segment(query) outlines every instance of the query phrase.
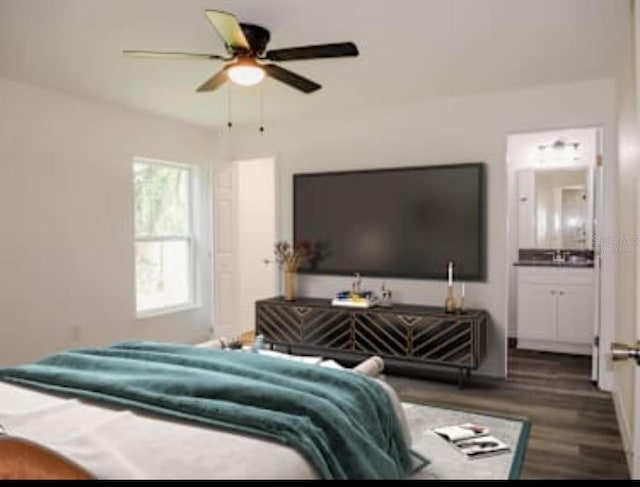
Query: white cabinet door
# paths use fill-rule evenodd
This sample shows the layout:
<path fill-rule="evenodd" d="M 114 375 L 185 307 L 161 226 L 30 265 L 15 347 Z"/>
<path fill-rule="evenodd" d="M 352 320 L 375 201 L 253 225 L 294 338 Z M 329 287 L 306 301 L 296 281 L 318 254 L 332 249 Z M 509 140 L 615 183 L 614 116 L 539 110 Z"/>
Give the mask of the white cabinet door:
<path fill-rule="evenodd" d="M 557 340 L 556 331 L 557 314 L 556 310 L 557 300 L 557 294 L 556 287 L 551 285 L 543 284 L 520 283 L 518 291 L 518 338 L 532 340 Z"/>
<path fill-rule="evenodd" d="M 586 344 L 591 344 L 593 341 L 593 329 L 594 295 L 593 288 L 589 286 L 577 286 L 566 285 L 558 287 L 558 334 L 557 338 L 559 341 Z"/>

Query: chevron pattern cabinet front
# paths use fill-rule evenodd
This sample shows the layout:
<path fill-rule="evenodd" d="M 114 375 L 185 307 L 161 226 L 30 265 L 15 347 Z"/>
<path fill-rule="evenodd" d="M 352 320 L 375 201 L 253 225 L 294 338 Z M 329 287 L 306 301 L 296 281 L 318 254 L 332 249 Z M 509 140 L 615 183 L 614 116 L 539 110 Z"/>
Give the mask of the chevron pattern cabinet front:
<path fill-rule="evenodd" d="M 437 362 L 447 365 L 457 365 L 463 367 L 475 368 L 478 366 L 474 362 L 473 344 L 474 338 L 472 325 L 468 322 L 461 320 L 422 319 L 412 329 L 411 339 L 412 345 L 412 358 L 428 361 L 433 363 Z"/>
<path fill-rule="evenodd" d="M 294 306 L 287 304 L 266 304 L 259 302 L 256 305 L 256 329 L 257 333 L 263 334 L 267 342 L 271 343 L 288 345 L 302 343 L 302 320 L 304 315 L 311 311 L 309 307 Z"/>
<path fill-rule="evenodd" d="M 266 343 L 274 345 L 303 348 L 328 358 L 340 358 L 351 353 L 356 359 L 379 354 L 392 370 L 394 365 L 406 365 L 413 369 L 431 365 L 454 367 L 460 371 L 459 379 L 462 386 L 465 377 L 480 366 L 486 354 L 489 314 L 482 310 L 469 310 L 456 314 L 447 314 L 440 308 L 410 305 L 396 305 L 392 308 L 351 309 L 331 306 L 329 300 L 303 298 L 290 303 L 278 297 L 256 302 L 256 333 L 264 335 Z"/>
<path fill-rule="evenodd" d="M 352 315 L 348 311 L 314 307 L 309 309 L 309 312 L 303 317 L 301 325 L 302 331 L 303 343 L 308 346 L 338 350 L 348 351 L 352 351 Z"/>
<path fill-rule="evenodd" d="M 406 358 L 409 348 L 409 328 L 398 315 L 391 313 L 362 312 L 353 314 L 354 342 L 354 349 L 360 352 L 389 357 Z"/>

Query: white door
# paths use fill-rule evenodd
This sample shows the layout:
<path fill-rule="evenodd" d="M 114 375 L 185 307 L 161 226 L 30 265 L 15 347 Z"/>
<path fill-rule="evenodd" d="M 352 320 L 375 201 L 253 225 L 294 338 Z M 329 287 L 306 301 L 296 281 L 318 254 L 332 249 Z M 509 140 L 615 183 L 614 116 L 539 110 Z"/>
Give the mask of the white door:
<path fill-rule="evenodd" d="M 613 343 L 611 346 L 611 354 L 614 361 L 621 360 L 630 360 L 634 358 L 635 362 L 632 366 L 632 372 L 633 378 L 631 383 L 627 382 L 616 384 L 616 388 L 621 389 L 627 387 L 633 387 L 633 411 L 629 422 L 633 424 L 631 433 L 634 437 L 630 439 L 630 445 L 624 445 L 631 448 L 631 474 L 633 479 L 640 479 L 640 311 L 636 309 L 634 328 L 635 343 Z M 636 254 L 635 270 L 636 274 L 636 284 L 635 289 L 636 303 L 640 303 L 640 260 Z M 640 178 L 638 178 L 636 184 L 636 224 L 640 229 Z M 622 364 L 615 367 L 622 367 L 627 366 L 627 364 Z M 622 427 L 624 430 L 624 421 Z"/>
<path fill-rule="evenodd" d="M 631 457 L 631 473 L 633 479 L 640 479 L 640 313 L 636 313 L 635 325 L 634 329 L 635 343 L 613 343 L 611 347 L 611 354 L 614 361 L 623 360 L 636 360 L 632 367 L 632 383 L 624 381 L 615 385 L 617 389 L 633 387 L 633 411 L 628 422 L 632 422 L 631 433 L 634 436 L 630 439 Z M 635 267 L 636 279 L 637 283 L 635 287 L 636 303 L 640 303 L 640 259 L 636 251 Z M 636 202 L 636 224 L 640 229 L 640 178 L 638 178 L 636 184 L 637 199 Z M 623 364 L 616 367 L 622 367 L 628 364 Z"/>
<path fill-rule="evenodd" d="M 632 475 L 633 479 L 640 479 L 640 361 L 637 354 L 636 357 L 637 362 L 633 370 L 634 401 L 633 406 L 633 456 Z M 640 303 L 640 258 L 636 250 L 636 309 L 635 332 L 636 344 L 628 344 L 636 348 L 636 353 L 640 353 L 640 321 L 640 312 L 638 312 L 638 303 Z M 637 197 L 636 204 L 636 226 L 640 229 L 640 177 L 638 177 L 636 184 L 636 193 Z M 640 14 L 639 9 L 636 9 L 636 19 L 640 19 Z M 638 20 L 635 25 L 639 25 Z"/>
<path fill-rule="evenodd" d="M 547 284 L 536 284 L 519 282 L 518 289 L 518 339 L 541 340 L 556 340 L 557 308 L 557 292 L 555 286 Z"/>
<path fill-rule="evenodd" d="M 237 335 L 255 329 L 255 304 L 257 300 L 273 297 L 277 294 L 275 290 L 275 267 L 272 262 L 276 235 L 275 224 L 276 197 L 275 192 L 275 162 L 273 158 L 241 161 L 236 161 L 237 187 L 237 220 L 238 240 L 236 260 L 238 303 L 238 320 Z"/>
<path fill-rule="evenodd" d="M 632 475 L 634 479 L 640 479 L 640 360 L 633 369 L 634 403 L 633 422 L 634 426 L 633 437 L 633 467 Z M 635 112 L 636 118 L 635 133 L 637 134 L 640 129 L 640 11 L 640 2 L 636 1 L 634 5 L 633 12 L 634 19 L 633 23 L 634 27 L 635 64 L 634 68 L 635 72 Z M 640 303 L 640 260 L 637 248 L 635 253 L 636 259 L 636 313 L 635 332 L 636 344 L 630 344 L 637 347 L 640 343 L 640 312 L 638 312 L 638 303 Z M 640 229 L 640 168 L 636 167 L 636 229 Z M 636 155 L 636 163 L 638 162 Z M 636 137 L 636 144 L 638 140 Z"/>
<path fill-rule="evenodd" d="M 593 329 L 592 325 L 593 313 L 594 294 L 592 286 L 586 286 L 564 285 L 558 288 L 558 322 L 557 339 L 564 342 L 577 343 L 591 345 L 593 342 Z"/>
<path fill-rule="evenodd" d="M 230 163 L 216 165 L 213 172 L 213 246 L 214 250 L 213 269 L 213 332 L 215 337 L 223 337 L 232 338 L 236 336 L 237 323 L 236 260 L 236 198 L 236 181 L 237 177 L 235 164 Z"/>

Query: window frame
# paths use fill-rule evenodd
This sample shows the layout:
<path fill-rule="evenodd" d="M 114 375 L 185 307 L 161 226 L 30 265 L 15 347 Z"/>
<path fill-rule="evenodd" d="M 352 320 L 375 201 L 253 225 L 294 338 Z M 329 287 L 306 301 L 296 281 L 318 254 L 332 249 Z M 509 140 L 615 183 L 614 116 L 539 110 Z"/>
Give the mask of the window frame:
<path fill-rule="evenodd" d="M 131 182 L 134 183 L 133 192 L 134 256 L 134 287 L 136 319 L 144 319 L 192 310 L 198 307 L 196 292 L 196 236 L 195 227 L 196 197 L 194 193 L 196 185 L 194 181 L 195 169 L 193 165 L 144 157 L 133 157 Z M 188 223 L 187 236 L 172 235 L 164 236 L 154 236 L 146 235 L 139 238 L 136 226 L 136 199 L 134 178 L 136 164 L 144 164 L 153 166 L 166 167 L 186 171 L 187 175 L 187 187 Z M 172 305 L 168 305 L 142 310 L 138 310 L 137 266 L 135 260 L 136 247 L 138 243 L 153 242 L 183 242 L 187 242 L 188 257 L 187 261 L 188 281 L 188 299 L 183 303 Z"/>

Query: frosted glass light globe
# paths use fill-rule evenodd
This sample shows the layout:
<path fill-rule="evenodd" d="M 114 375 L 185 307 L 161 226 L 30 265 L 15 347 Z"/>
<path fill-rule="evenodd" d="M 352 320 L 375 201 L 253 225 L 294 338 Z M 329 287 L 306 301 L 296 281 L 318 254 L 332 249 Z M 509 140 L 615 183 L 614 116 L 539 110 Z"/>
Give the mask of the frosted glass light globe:
<path fill-rule="evenodd" d="M 265 77 L 265 73 L 263 69 L 257 65 L 245 64 L 238 64 L 238 65 L 231 67 L 228 72 L 229 78 L 236 84 L 247 87 L 254 86 L 263 81 Z"/>

